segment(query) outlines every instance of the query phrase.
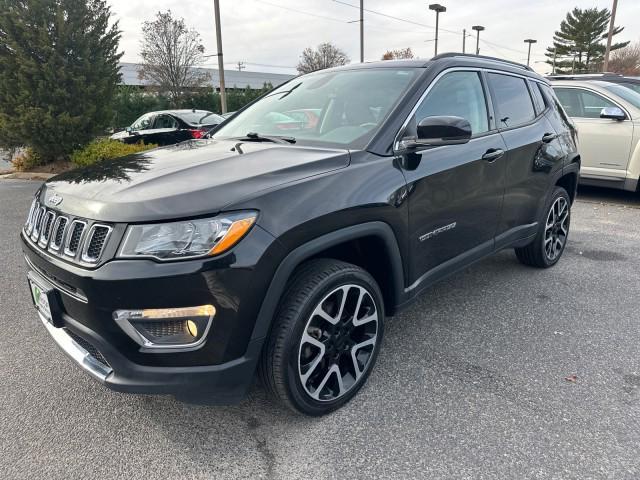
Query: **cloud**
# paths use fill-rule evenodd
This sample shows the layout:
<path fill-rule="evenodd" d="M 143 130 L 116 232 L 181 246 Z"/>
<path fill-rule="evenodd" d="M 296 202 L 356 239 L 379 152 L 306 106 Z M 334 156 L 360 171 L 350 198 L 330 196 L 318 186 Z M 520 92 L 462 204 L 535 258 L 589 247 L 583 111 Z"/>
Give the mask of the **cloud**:
<path fill-rule="evenodd" d="M 220 0 L 225 68 L 233 68 L 238 61 L 246 61 L 248 70 L 288 73 L 293 72 L 301 51 L 306 48 L 329 40 L 346 51 L 353 61 L 359 60 L 359 23 L 347 23 L 359 18 L 359 10 L 330 0 Z M 610 7 L 610 0 L 576 0 L 570 3 L 553 0 L 526 1 L 520 0 L 493 0 L 457 2 L 440 0 L 449 9 L 440 16 L 439 51 L 462 51 L 462 28 L 472 35 L 471 26 L 479 23 L 487 28 L 481 34 L 480 53 L 526 63 L 526 46 L 523 38 L 535 38 L 539 42 L 532 47 L 532 62 L 545 60 L 544 49 L 551 44 L 553 34 L 570 8 Z M 365 60 L 378 60 L 387 49 L 410 47 L 422 59 L 433 55 L 435 14 L 427 9 L 427 3 L 419 0 L 365 0 L 365 8 L 422 24 L 417 25 L 365 12 Z M 152 19 L 157 11 L 171 9 L 175 16 L 184 18 L 188 25 L 200 32 L 208 54 L 216 54 L 213 2 L 180 2 L 168 0 L 109 0 L 123 33 L 121 46 L 125 53 L 124 61 L 137 61 L 141 36 L 141 22 Z M 617 24 L 626 28 L 619 36 L 619 40 L 640 40 L 640 2 L 621 2 L 618 7 Z M 468 37 L 467 52 L 475 50 L 475 38 Z M 547 68 L 541 64 L 533 64 L 541 72 Z M 340 0 L 357 6 L 358 0 Z M 208 63 L 214 67 L 216 60 L 212 57 Z"/>

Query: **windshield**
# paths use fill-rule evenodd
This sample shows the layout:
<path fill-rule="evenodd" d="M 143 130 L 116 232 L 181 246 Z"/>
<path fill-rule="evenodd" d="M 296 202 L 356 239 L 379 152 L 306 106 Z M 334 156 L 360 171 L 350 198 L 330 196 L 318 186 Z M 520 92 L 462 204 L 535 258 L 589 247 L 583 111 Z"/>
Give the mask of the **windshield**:
<path fill-rule="evenodd" d="M 417 69 L 378 68 L 314 73 L 296 78 L 270 93 L 244 111 L 239 113 L 215 133 L 214 139 L 244 137 L 249 133 L 256 133 L 262 136 L 280 136 L 295 137 L 297 143 L 303 142 L 336 145 L 341 147 L 362 148 L 372 137 L 374 133 L 419 73 Z"/>
<path fill-rule="evenodd" d="M 608 84 L 603 87 L 630 103 L 636 108 L 640 109 L 640 93 L 621 85 L 615 84 Z"/>

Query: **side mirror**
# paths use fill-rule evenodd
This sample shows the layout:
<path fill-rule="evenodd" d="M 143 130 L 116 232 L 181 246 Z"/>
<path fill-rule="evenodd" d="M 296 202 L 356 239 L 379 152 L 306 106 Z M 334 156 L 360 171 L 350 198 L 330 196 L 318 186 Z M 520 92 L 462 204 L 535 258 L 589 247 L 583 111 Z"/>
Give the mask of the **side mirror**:
<path fill-rule="evenodd" d="M 131 134 L 131 133 L 133 130 L 131 126 L 128 126 L 123 129 L 128 133 Z"/>
<path fill-rule="evenodd" d="M 600 114 L 600 118 L 617 120 L 620 121 L 625 120 L 627 117 L 623 110 L 618 107 L 606 107 L 601 110 Z"/>
<path fill-rule="evenodd" d="M 429 147 L 462 144 L 467 143 L 470 139 L 472 135 L 472 130 L 469 122 L 464 118 L 453 116 L 431 116 L 423 119 L 417 124 L 415 136 L 407 136 L 402 139 L 400 143 L 400 149 L 414 150 Z"/>

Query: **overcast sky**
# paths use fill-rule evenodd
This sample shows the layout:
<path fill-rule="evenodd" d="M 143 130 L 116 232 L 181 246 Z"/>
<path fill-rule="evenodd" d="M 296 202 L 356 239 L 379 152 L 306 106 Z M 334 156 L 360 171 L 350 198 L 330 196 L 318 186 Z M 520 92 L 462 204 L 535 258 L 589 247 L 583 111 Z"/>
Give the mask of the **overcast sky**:
<path fill-rule="evenodd" d="M 301 51 L 306 47 L 329 41 L 346 51 L 353 61 L 359 61 L 359 23 L 347 23 L 358 19 L 357 0 L 220 0 L 225 68 L 235 68 L 238 61 L 244 61 L 248 70 L 294 73 Z M 483 25 L 487 29 L 480 34 L 480 53 L 525 62 L 527 53 L 525 37 L 539 40 L 532 48 L 532 64 L 541 73 L 548 71 L 544 64 L 534 62 L 544 60 L 544 49 L 551 44 L 553 34 L 568 11 L 574 7 L 611 7 L 612 0 L 440 0 L 448 11 L 440 15 L 439 52 L 462 50 L 462 28 L 471 33 L 471 25 Z M 427 8 L 428 0 L 364 0 L 364 6 L 373 12 L 365 12 L 365 60 L 378 60 L 387 49 L 410 47 L 419 58 L 432 57 L 434 47 L 435 13 Z M 176 17 L 184 17 L 188 25 L 200 32 L 207 54 L 216 54 L 213 0 L 108 0 L 123 32 L 121 46 L 124 52 L 124 61 L 137 62 L 141 35 L 141 22 L 152 19 L 157 11 L 170 9 Z M 640 0 L 619 0 L 616 24 L 626 27 L 616 40 L 640 41 Z M 475 48 L 475 38 L 467 38 L 467 53 Z M 373 11 L 407 20 L 401 21 L 377 14 Z M 215 66 L 216 58 L 209 58 L 206 66 Z"/>

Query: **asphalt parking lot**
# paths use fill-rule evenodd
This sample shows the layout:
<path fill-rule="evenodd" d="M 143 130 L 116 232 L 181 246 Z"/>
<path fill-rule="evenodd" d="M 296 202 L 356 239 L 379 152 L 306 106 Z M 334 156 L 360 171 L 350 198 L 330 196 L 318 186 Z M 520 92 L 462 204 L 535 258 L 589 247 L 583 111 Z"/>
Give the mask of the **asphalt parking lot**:
<path fill-rule="evenodd" d="M 0 479 L 147 478 L 441 478 L 640 479 L 640 196 L 593 189 L 585 190 L 573 209 L 570 243 L 558 267 L 540 272 L 520 265 L 511 251 L 503 252 L 435 286 L 407 311 L 388 321 L 385 341 L 375 371 L 359 395 L 343 409 L 321 420 L 297 417 L 269 402 L 258 386 L 242 404 L 228 407 L 197 407 L 180 404 L 171 398 L 123 395 L 109 392 L 74 366 L 55 345 L 37 319 L 25 283 L 25 271 L 17 237 L 37 182 L 0 180 L 0 237 L 5 253 L 0 275 L 0 426 Z"/>

